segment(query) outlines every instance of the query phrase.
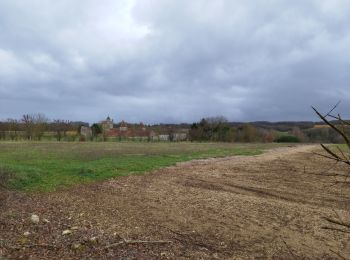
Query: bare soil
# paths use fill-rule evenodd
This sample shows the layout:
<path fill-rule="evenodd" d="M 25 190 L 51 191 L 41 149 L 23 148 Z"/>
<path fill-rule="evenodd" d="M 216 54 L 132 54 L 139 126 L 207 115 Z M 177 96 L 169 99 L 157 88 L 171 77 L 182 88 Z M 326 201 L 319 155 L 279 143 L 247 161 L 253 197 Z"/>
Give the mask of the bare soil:
<path fill-rule="evenodd" d="M 311 145 L 274 149 L 257 156 L 239 156 L 217 159 L 198 160 L 163 169 L 140 176 L 121 177 L 109 181 L 80 186 L 47 194 L 27 194 L 11 191 L 1 192 L 0 233 L 0 258 L 69 259 L 221 259 L 350 259 L 350 234 L 335 230 L 337 226 L 327 222 L 323 217 L 350 219 L 350 186 L 343 183 L 344 178 L 335 175 L 344 174 L 345 168 L 333 164 L 329 160 L 316 156 L 311 152 L 320 148 Z M 40 218 L 39 224 L 33 224 L 30 220 L 31 214 L 37 214 Z M 62 231 L 70 229 L 71 234 L 62 235 Z M 31 232 L 27 237 L 23 232 Z"/>

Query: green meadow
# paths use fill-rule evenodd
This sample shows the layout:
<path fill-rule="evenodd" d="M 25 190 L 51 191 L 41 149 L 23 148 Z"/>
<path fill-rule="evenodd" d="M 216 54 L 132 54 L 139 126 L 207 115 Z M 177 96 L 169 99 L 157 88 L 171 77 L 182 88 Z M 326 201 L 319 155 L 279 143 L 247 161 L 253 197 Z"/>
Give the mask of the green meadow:
<path fill-rule="evenodd" d="M 281 144 L 252 144 L 230 143 L 166 143 L 100 142 L 1 142 L 0 146 L 0 174 L 10 176 L 6 184 L 10 188 L 25 191 L 52 191 L 69 186 L 133 174 L 140 174 L 164 167 L 175 165 L 176 163 L 196 159 L 242 155 L 256 155 L 261 153 L 266 149 L 281 146 Z"/>

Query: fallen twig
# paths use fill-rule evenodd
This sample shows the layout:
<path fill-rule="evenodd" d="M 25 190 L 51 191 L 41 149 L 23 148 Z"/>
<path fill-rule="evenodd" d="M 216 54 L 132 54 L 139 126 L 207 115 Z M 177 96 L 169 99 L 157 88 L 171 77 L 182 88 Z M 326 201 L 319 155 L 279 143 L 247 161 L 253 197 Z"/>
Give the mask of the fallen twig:
<path fill-rule="evenodd" d="M 345 260 L 348 259 L 346 258 L 340 254 L 340 253 L 335 251 L 331 249 L 330 250 L 331 252 L 335 254 L 339 257 Z"/>
<path fill-rule="evenodd" d="M 328 218 L 329 217 L 324 217 L 322 218 L 328 221 L 328 222 L 342 226 L 349 228 L 350 228 L 350 223 L 346 223 L 342 221 L 337 221 L 339 220 Z"/>
<path fill-rule="evenodd" d="M 180 242 L 181 243 L 192 243 L 192 244 L 203 248 L 210 251 L 216 251 L 216 249 L 212 246 L 208 244 L 206 244 L 202 242 L 198 241 L 191 236 L 192 235 L 191 233 L 187 234 L 181 233 L 173 230 L 167 227 L 162 227 L 165 228 L 171 232 L 181 237 L 182 237 L 182 239 L 175 237 L 173 238 L 176 240 Z"/>
<path fill-rule="evenodd" d="M 294 258 L 295 259 L 300 258 L 295 254 L 294 254 L 293 250 L 292 250 L 283 238 L 281 237 L 282 242 L 283 242 L 290 253 Z"/>
<path fill-rule="evenodd" d="M 112 247 L 116 247 L 120 245 L 127 244 L 125 245 L 132 244 L 163 244 L 172 243 L 172 241 L 166 240 L 146 241 L 148 240 L 127 240 L 123 239 L 122 241 L 105 246 L 105 249 L 107 249 Z"/>
<path fill-rule="evenodd" d="M 27 245 L 23 246 L 25 247 L 29 247 L 27 248 L 34 247 L 44 247 L 57 248 L 56 246 L 49 244 L 29 244 Z"/>
<path fill-rule="evenodd" d="M 22 248 L 27 248 L 38 247 L 42 247 L 57 248 L 56 246 L 48 244 L 31 244 L 17 245 L 13 246 L 6 244 L 4 244 L 4 247 L 14 250 L 18 250 Z"/>
<path fill-rule="evenodd" d="M 350 231 L 344 230 L 339 228 L 335 228 L 326 226 L 322 226 L 324 227 L 320 227 L 323 229 L 336 231 L 346 233 L 350 233 Z"/>

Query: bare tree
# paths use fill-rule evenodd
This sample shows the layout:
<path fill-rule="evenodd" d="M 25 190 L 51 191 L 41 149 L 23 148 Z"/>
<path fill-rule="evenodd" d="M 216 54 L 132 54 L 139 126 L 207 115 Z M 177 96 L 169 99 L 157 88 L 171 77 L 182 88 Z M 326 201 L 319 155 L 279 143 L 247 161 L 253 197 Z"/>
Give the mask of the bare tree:
<path fill-rule="evenodd" d="M 0 140 L 5 140 L 6 138 L 6 124 L 4 122 L 0 122 Z"/>
<path fill-rule="evenodd" d="M 33 138 L 34 124 L 34 116 L 29 114 L 24 114 L 26 115 L 23 115 L 21 120 L 24 126 L 24 130 L 26 139 L 31 140 Z"/>
<path fill-rule="evenodd" d="M 28 140 L 31 140 L 35 138 L 40 141 L 47 127 L 48 119 L 44 114 L 39 113 L 37 114 L 27 114 L 23 115 L 22 120 L 21 120 L 24 125 L 24 129 L 25 135 Z"/>
<path fill-rule="evenodd" d="M 256 141 L 256 136 L 257 138 L 256 131 L 256 127 L 250 124 L 244 124 L 242 127 L 242 133 L 241 140 L 239 141 L 248 142 L 252 142 Z"/>
<path fill-rule="evenodd" d="M 315 112 L 322 120 L 325 123 L 340 135 L 345 142 L 347 147 L 347 152 L 337 146 L 337 151 L 333 151 L 332 149 L 328 147 L 323 144 L 321 144 L 322 148 L 327 152 L 327 155 L 321 155 L 323 156 L 334 161 L 344 163 L 350 166 L 350 158 L 349 154 L 350 146 L 350 138 L 348 133 L 348 129 L 350 127 L 350 123 L 347 121 L 343 120 L 339 114 L 335 116 L 330 113 L 337 107 L 335 106 L 332 110 L 325 115 L 322 115 L 316 108 L 312 107 Z M 338 124 L 334 123 L 327 119 L 327 117 L 332 118 L 337 120 Z"/>
<path fill-rule="evenodd" d="M 67 136 L 66 135 L 66 133 L 69 129 L 69 125 L 70 123 L 69 121 L 61 120 L 54 120 L 52 124 L 52 130 L 56 132 L 56 137 L 57 141 L 61 141 L 63 137 Z"/>
<path fill-rule="evenodd" d="M 7 118 L 8 132 L 9 136 L 11 140 L 14 140 L 18 138 L 19 124 L 19 122 L 15 119 L 10 119 L 12 118 L 8 119 Z"/>
<path fill-rule="evenodd" d="M 341 163 L 346 165 L 350 167 L 350 139 L 349 132 L 350 122 L 343 119 L 340 114 L 334 115 L 332 113 L 340 103 L 339 101 L 327 114 L 323 115 L 319 112 L 316 108 L 312 107 L 316 114 L 321 118 L 323 122 L 331 128 L 337 133 L 341 136 L 346 145 L 346 149 L 343 149 L 338 146 L 334 149 L 323 144 L 320 144 L 326 153 L 327 154 L 317 154 L 320 156 L 327 158 L 336 162 L 337 163 Z M 334 228 L 324 227 L 331 229 L 336 230 L 347 233 L 350 233 L 350 221 L 344 221 L 338 214 L 336 219 L 332 218 L 324 217 L 330 223 L 335 224 L 338 228 Z M 343 175 L 346 184 L 350 184 L 347 180 L 350 176 L 349 172 Z M 334 120 L 336 121 L 331 121 L 330 119 Z"/>
<path fill-rule="evenodd" d="M 306 137 L 304 133 L 301 131 L 299 127 L 295 126 L 294 126 L 291 131 L 290 133 L 292 133 L 290 134 L 298 138 L 301 142 L 305 142 L 306 141 Z"/>
<path fill-rule="evenodd" d="M 34 135 L 36 138 L 36 139 L 40 141 L 45 132 L 47 128 L 47 124 L 49 121 L 49 119 L 43 114 L 39 113 L 34 115 Z"/>

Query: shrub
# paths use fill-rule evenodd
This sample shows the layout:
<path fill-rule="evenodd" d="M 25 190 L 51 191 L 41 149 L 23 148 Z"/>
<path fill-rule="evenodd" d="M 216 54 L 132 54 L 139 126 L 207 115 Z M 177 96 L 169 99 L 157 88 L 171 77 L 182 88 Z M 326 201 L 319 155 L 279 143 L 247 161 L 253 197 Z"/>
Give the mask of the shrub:
<path fill-rule="evenodd" d="M 291 135 L 285 135 L 278 137 L 275 141 L 275 142 L 282 143 L 296 143 L 300 142 L 299 138 L 295 136 Z"/>

